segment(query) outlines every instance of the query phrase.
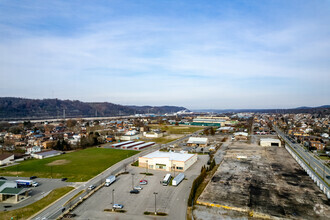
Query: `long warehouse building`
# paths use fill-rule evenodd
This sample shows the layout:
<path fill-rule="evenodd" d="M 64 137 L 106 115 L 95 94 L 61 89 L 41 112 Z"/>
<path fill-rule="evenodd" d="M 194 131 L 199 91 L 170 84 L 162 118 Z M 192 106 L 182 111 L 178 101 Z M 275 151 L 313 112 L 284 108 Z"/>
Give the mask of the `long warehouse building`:
<path fill-rule="evenodd" d="M 139 145 L 136 146 L 132 149 L 136 150 L 140 150 L 151 146 L 155 144 L 155 142 L 149 142 Z"/>
<path fill-rule="evenodd" d="M 140 145 L 146 142 L 142 141 L 137 141 L 139 142 L 135 142 L 125 145 L 124 145 L 120 148 L 124 149 L 128 149 L 138 145 Z"/>
<path fill-rule="evenodd" d="M 127 144 L 133 143 L 133 141 L 123 141 L 125 142 L 121 142 L 114 144 L 112 144 L 111 147 L 114 148 L 120 147 Z"/>

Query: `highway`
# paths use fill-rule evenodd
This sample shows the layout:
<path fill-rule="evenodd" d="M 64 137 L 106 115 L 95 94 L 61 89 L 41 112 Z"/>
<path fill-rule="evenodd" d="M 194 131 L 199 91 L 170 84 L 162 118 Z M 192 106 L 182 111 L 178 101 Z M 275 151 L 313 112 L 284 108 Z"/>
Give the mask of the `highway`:
<path fill-rule="evenodd" d="M 326 182 L 328 187 L 329 187 L 330 181 L 326 176 L 330 176 L 330 169 L 319 159 L 315 157 L 314 156 L 314 155 L 307 150 L 303 148 L 300 144 L 295 143 L 295 144 L 291 142 L 287 136 L 281 131 L 276 127 L 274 125 L 274 128 L 280 136 L 284 139 L 286 143 L 288 143 L 293 150 L 296 151 L 297 154 L 312 168 L 314 172 L 318 174 L 318 176 L 322 177 L 325 182 Z"/>

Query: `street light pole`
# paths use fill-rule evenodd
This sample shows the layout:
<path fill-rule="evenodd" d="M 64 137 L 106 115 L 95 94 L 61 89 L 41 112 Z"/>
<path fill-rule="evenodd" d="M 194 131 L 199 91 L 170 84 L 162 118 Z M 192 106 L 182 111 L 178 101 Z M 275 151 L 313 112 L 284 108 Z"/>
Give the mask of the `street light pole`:
<path fill-rule="evenodd" d="M 146 160 L 147 165 L 146 166 L 146 176 L 148 173 L 148 160 Z"/>
<path fill-rule="evenodd" d="M 134 189 L 134 173 L 132 173 L 132 189 Z"/>
<path fill-rule="evenodd" d="M 114 188 L 112 191 L 112 208 L 114 211 Z"/>
<path fill-rule="evenodd" d="M 155 192 L 153 193 L 155 196 L 155 213 L 154 211 L 155 215 L 157 215 L 156 206 L 156 195 L 159 194 Z"/>

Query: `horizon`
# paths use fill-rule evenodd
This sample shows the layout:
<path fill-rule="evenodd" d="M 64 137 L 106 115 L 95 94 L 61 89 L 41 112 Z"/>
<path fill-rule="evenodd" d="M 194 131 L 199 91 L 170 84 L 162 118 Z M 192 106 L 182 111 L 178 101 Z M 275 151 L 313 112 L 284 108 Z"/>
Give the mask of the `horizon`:
<path fill-rule="evenodd" d="M 164 2 L 136 1 L 132 2 L 112 1 L 50 1 L 1 1 L 0 6 L 0 77 L 6 80 L 0 87 L 1 96 L 18 97 L 29 97 L 33 99 L 53 98 L 75 100 L 86 102 L 109 102 L 122 105 L 145 105 L 158 106 L 162 105 L 183 106 L 188 109 L 275 109 L 296 108 L 302 106 L 322 106 L 330 100 L 330 62 L 330 28 L 327 22 L 330 18 L 329 1 L 258 1 L 168 1 Z"/>
<path fill-rule="evenodd" d="M 330 106 L 330 104 L 323 104 L 316 106 L 298 106 L 290 108 L 228 108 L 224 109 L 216 108 L 188 108 L 184 106 L 176 106 L 167 104 L 155 105 L 151 105 L 147 104 L 139 105 L 130 104 L 126 105 L 112 102 L 106 101 L 102 101 L 86 102 L 79 100 L 70 99 L 50 98 L 34 98 L 16 97 L 0 97 L 1 98 L 14 98 L 21 99 L 40 100 L 52 100 L 54 99 L 62 101 L 77 101 L 85 103 L 109 103 L 126 106 L 142 106 L 161 107 L 166 106 L 181 107 L 185 108 L 191 111 L 195 110 L 196 111 L 200 111 L 213 110 L 217 111 L 218 110 L 279 110 L 292 109 L 305 108 L 303 107 L 310 108 L 317 108 L 325 106 Z"/>

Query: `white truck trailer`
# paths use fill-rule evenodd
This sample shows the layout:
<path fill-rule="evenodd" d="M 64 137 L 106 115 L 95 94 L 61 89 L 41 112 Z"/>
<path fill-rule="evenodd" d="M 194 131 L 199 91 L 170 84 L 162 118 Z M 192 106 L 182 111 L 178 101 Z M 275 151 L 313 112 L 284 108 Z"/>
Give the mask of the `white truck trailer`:
<path fill-rule="evenodd" d="M 30 180 L 16 180 L 17 185 L 19 186 L 23 186 L 27 187 L 25 186 L 32 187 L 30 186 L 37 187 L 39 184 L 37 182 Z"/>
<path fill-rule="evenodd" d="M 106 179 L 105 186 L 107 186 L 107 187 L 111 185 L 112 183 L 116 181 L 116 177 L 113 175 L 112 175 L 107 178 Z"/>
<path fill-rule="evenodd" d="M 172 181 L 172 185 L 175 186 L 179 185 L 179 184 L 185 177 L 186 176 L 182 173 L 178 174 Z"/>

